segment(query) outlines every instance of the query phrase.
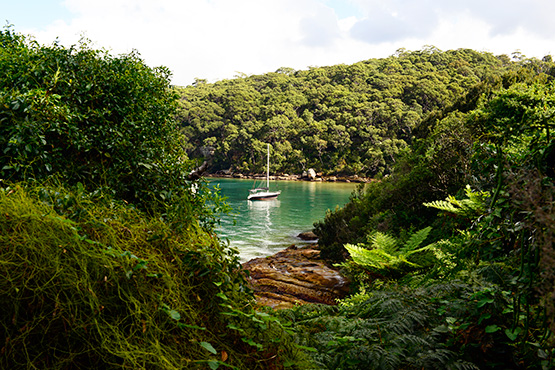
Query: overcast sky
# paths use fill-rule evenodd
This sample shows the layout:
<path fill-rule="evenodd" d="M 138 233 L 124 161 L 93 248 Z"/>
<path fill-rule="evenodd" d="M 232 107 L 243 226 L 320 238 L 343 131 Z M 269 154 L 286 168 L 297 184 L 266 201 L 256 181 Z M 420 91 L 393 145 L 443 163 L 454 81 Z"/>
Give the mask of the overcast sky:
<path fill-rule="evenodd" d="M 397 49 L 419 50 L 430 44 L 442 50 L 465 48 L 510 55 L 517 51 L 528 57 L 541 57 L 555 52 L 555 0 L 246 0 L 0 0 L 0 19 L 14 26 L 15 32 L 32 35 L 43 44 L 50 44 L 57 38 L 65 45 L 75 44 L 83 35 L 92 41 L 95 48 L 106 48 L 115 55 L 137 50 L 148 66 L 167 66 L 172 72 L 174 85 L 189 85 L 197 78 L 214 81 L 244 74 L 249 75 L 275 71 L 282 66 L 298 69 L 339 64 L 351 64 L 362 60 L 391 56 Z"/>

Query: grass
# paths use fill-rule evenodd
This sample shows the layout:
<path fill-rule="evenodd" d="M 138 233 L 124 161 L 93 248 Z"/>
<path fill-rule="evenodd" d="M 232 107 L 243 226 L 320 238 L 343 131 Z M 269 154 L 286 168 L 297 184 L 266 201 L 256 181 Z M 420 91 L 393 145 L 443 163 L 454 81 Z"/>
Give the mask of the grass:
<path fill-rule="evenodd" d="M 217 238 L 199 227 L 189 226 L 187 230 L 173 230 L 158 217 L 148 217 L 132 207 L 97 194 L 92 196 L 80 188 L 72 193 L 61 188 L 16 185 L 0 190 L 0 302 L 0 368 L 54 369 L 93 368 L 136 369 L 233 368 L 237 369 L 280 368 L 282 363 L 302 354 L 298 351 L 287 351 L 287 335 L 279 323 L 264 322 L 268 332 L 261 334 L 259 330 L 261 319 L 253 313 L 251 295 L 240 272 L 240 267 L 233 255 Z"/>

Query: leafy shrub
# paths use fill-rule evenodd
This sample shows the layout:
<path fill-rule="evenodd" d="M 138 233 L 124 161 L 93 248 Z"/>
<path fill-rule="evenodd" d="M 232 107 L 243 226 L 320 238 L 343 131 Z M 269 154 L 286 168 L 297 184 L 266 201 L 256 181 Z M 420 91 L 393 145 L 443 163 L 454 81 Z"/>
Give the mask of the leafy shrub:
<path fill-rule="evenodd" d="M 85 40 L 76 46 L 65 48 L 55 43 L 49 46 L 42 46 L 28 37 L 21 36 L 7 28 L 0 32 L 0 148 L 0 179 L 15 181 L 34 179 L 40 180 L 57 175 L 63 183 L 74 185 L 80 182 L 88 188 L 106 187 L 117 197 L 144 207 L 155 207 L 163 195 L 171 190 L 176 193 L 179 185 L 185 185 L 189 164 L 180 146 L 181 139 L 174 118 L 176 110 L 176 96 L 170 86 L 170 72 L 165 68 L 151 68 L 145 65 L 136 52 L 114 57 L 107 52 L 91 49 Z"/>
<path fill-rule="evenodd" d="M 501 312 L 509 300 L 507 294 L 491 288 L 481 288 L 459 281 L 454 280 L 415 289 L 394 285 L 389 285 L 360 292 L 345 300 L 335 307 L 309 306 L 299 307 L 281 314 L 294 322 L 300 333 L 299 343 L 317 349 L 311 354 L 321 369 L 455 369 L 518 368 L 517 360 L 512 357 L 512 343 L 502 328 L 506 328 L 511 317 Z"/>

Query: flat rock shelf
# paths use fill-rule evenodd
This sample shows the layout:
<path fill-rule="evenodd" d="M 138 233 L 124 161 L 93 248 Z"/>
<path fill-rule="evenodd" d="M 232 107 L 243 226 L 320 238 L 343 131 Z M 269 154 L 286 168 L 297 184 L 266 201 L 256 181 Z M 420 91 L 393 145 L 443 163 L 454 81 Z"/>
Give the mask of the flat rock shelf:
<path fill-rule="evenodd" d="M 243 264 L 244 269 L 250 272 L 249 280 L 259 304 L 277 309 L 289 308 L 299 304 L 316 303 L 334 305 L 337 299 L 348 295 L 349 285 L 348 279 L 319 259 L 320 253 L 317 245 L 311 245 L 303 247 L 293 245 L 288 248 L 268 257 L 253 259 Z"/>

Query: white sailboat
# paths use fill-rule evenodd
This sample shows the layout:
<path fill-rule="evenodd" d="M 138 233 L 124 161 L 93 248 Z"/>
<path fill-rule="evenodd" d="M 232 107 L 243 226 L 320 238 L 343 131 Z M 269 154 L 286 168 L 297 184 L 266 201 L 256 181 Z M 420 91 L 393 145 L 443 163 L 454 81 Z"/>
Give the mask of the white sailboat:
<path fill-rule="evenodd" d="M 267 144 L 267 160 L 266 187 L 256 188 L 250 190 L 247 199 L 250 200 L 267 200 L 276 199 L 280 195 L 281 191 L 270 191 L 269 186 L 269 165 L 270 153 L 269 144 Z"/>

